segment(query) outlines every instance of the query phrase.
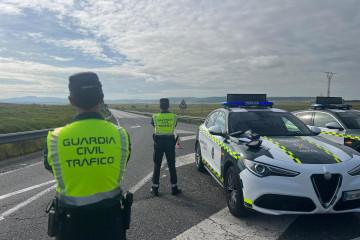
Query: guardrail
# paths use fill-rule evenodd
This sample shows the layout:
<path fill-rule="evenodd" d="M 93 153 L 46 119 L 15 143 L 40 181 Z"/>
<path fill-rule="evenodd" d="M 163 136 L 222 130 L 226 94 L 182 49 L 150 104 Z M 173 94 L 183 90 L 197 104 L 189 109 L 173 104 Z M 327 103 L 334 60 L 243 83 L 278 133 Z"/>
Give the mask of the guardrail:
<path fill-rule="evenodd" d="M 47 129 L 31 131 L 12 133 L 4 134 L 0 134 L 0 144 L 4 144 L 9 143 L 21 141 L 35 139 L 45 137 L 48 135 L 48 132 L 53 130 L 53 128 L 51 129 Z M 206 119 L 205 118 L 186 116 L 178 116 L 179 119 L 196 120 L 200 121 L 204 121 Z M 140 114 L 152 116 L 154 113 L 141 112 L 133 111 L 127 111 L 127 112 Z M 112 116 L 111 111 L 108 112 L 110 112 L 110 116 L 105 119 L 106 121 L 110 120 Z"/>

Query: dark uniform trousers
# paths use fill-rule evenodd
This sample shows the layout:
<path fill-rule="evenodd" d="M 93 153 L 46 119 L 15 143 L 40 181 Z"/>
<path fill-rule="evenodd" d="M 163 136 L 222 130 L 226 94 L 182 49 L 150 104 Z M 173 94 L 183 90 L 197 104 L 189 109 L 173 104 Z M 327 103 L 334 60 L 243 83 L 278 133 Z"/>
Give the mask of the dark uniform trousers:
<path fill-rule="evenodd" d="M 102 209 L 91 210 L 62 208 L 61 210 L 61 214 L 59 230 L 59 235 L 54 239 L 61 240 L 122 240 L 126 240 L 125 231 L 123 225 L 123 216 L 122 216 L 120 204 L 118 206 Z"/>
<path fill-rule="evenodd" d="M 176 144 L 174 135 L 170 136 L 163 135 L 165 136 L 154 135 L 154 152 L 153 159 L 154 163 L 153 180 L 152 178 L 153 184 L 159 184 L 160 170 L 162 163 L 162 159 L 165 152 L 165 154 L 170 174 L 170 178 L 171 184 L 177 184 L 177 177 L 175 165 L 175 144 Z"/>

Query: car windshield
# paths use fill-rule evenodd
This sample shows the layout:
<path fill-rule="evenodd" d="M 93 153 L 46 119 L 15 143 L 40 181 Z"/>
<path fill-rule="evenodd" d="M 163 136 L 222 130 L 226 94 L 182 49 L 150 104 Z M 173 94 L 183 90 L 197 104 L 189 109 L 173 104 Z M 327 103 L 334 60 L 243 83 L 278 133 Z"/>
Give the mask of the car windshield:
<path fill-rule="evenodd" d="M 349 112 L 351 111 L 347 112 L 342 112 L 338 113 L 338 115 L 341 120 L 346 126 L 346 128 L 351 129 L 360 129 L 360 112 L 353 111 Z"/>
<path fill-rule="evenodd" d="M 263 136 L 296 136 L 313 135 L 313 134 L 304 123 L 303 123 L 297 118 L 291 114 L 287 112 L 253 111 L 247 112 L 234 112 L 229 114 L 229 133 L 240 131 L 245 131 L 250 130 L 255 133 L 259 134 Z"/>

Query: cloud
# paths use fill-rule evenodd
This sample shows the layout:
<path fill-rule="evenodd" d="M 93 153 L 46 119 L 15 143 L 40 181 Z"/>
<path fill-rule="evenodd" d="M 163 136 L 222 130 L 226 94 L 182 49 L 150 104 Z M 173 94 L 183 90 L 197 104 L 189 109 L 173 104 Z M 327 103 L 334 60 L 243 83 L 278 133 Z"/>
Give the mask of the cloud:
<path fill-rule="evenodd" d="M 333 0 L 305 1 L 272 0 L 268 1 L 211 1 L 150 1 L 146 0 L 132 1 L 83 1 L 79 2 L 65 1 L 53 1 L 7 0 L 2 3 L 14 8 L 14 19 L 18 19 L 20 13 L 25 15 L 28 9 L 45 18 L 54 14 L 58 25 L 51 26 L 60 29 L 57 33 L 29 29 L 12 33 L 27 44 L 46 49 L 50 46 L 59 52 L 64 51 L 67 55 L 48 53 L 54 59 L 63 63 L 63 69 L 56 68 L 53 79 L 64 77 L 62 71 L 71 72 L 76 69 L 87 69 L 99 71 L 105 82 L 111 86 L 111 95 L 117 97 L 116 91 L 124 96 L 135 97 L 146 95 L 156 97 L 170 93 L 177 97 L 189 94 L 193 96 L 220 96 L 234 90 L 241 92 L 265 92 L 273 96 L 314 96 L 324 92 L 326 78 L 324 72 L 329 71 L 339 72 L 333 86 L 334 94 L 358 98 L 358 67 L 360 47 L 358 40 L 360 36 L 360 5 L 354 0 L 337 1 Z M 43 66 L 44 73 L 37 72 L 46 78 L 47 69 L 55 69 L 51 64 Z M 93 59 L 93 66 L 84 68 L 74 66 L 84 66 Z M 30 59 L 35 66 L 41 60 Z M 23 71 L 31 71 L 27 64 Z"/>
<path fill-rule="evenodd" d="M 54 56 L 50 56 L 53 58 L 58 61 L 65 62 L 69 61 L 73 61 L 75 59 L 73 58 L 65 58 Z"/>
<path fill-rule="evenodd" d="M 254 57 L 250 57 L 248 61 L 250 65 L 256 68 L 267 68 L 283 66 L 284 64 L 284 63 L 280 58 L 279 56 L 269 55 L 271 56 L 264 56 Z"/>
<path fill-rule="evenodd" d="M 13 5 L 9 4 L 0 3 L 0 14 L 17 15 L 21 14 L 21 9 L 20 9 Z"/>

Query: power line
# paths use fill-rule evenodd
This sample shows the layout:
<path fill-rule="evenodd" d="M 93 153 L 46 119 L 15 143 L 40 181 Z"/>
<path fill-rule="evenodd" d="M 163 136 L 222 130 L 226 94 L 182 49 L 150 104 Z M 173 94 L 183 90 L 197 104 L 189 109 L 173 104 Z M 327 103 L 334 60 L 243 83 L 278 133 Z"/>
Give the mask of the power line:
<path fill-rule="evenodd" d="M 330 83 L 334 73 L 335 74 L 337 73 L 329 72 L 324 72 L 327 74 L 328 84 L 327 97 L 330 97 Z"/>

